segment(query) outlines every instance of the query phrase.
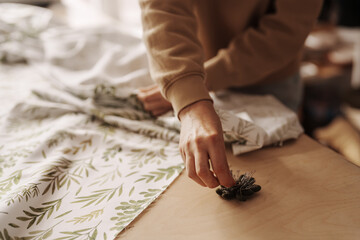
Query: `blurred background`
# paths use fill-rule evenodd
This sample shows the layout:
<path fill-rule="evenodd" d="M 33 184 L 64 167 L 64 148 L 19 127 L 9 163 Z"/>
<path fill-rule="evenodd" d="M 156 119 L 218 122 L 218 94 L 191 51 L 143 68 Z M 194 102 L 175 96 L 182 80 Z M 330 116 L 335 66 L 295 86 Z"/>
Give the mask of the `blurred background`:
<path fill-rule="evenodd" d="M 302 107 L 299 116 L 306 133 L 319 141 L 343 155 L 349 160 L 356 162 L 360 161 L 360 49 L 360 0 L 325 0 L 318 22 L 306 41 L 303 60 L 300 71 L 304 87 L 304 94 Z M 140 36 L 141 32 L 140 11 L 137 0 L 21 0 L 6 1 L 0 0 L 0 3 L 11 2 L 32 4 L 52 9 L 58 20 L 75 27 L 106 24 L 115 24 L 128 31 Z"/>

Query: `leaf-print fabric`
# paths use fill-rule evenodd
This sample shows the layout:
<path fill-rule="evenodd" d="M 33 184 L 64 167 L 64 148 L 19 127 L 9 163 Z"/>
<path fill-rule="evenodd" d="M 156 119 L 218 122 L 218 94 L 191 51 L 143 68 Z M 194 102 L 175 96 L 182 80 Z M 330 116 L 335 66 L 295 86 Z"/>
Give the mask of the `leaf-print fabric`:
<path fill-rule="evenodd" d="M 42 60 L 27 58 L 31 65 L 0 66 L 0 95 L 3 106 L 0 110 L 0 239 L 112 239 L 160 195 L 165 190 L 184 168 L 178 149 L 180 122 L 171 114 L 155 119 L 144 111 L 136 98 L 136 88 L 151 84 L 144 47 L 140 39 L 109 27 L 89 29 L 49 28 L 38 35 L 37 50 L 41 50 Z M 234 154 L 250 151 L 291 138 L 296 138 L 302 131 L 295 114 L 271 96 L 247 96 L 226 92 L 213 98 L 223 125 L 225 141 L 232 143 Z"/>
<path fill-rule="evenodd" d="M 79 239 L 95 235 L 100 239 L 106 236 L 111 239 L 127 225 L 164 190 L 181 171 L 183 167 L 176 142 L 141 134 L 141 124 L 138 124 L 138 129 L 128 130 L 107 124 L 101 120 L 80 112 L 63 112 L 65 104 L 60 104 L 59 112 L 56 112 L 56 105 L 50 104 L 54 115 L 42 116 L 47 103 L 31 104 L 29 98 L 27 103 L 18 103 L 6 117 L 5 123 L 0 140 L 2 149 L 1 153 L 0 202 L 0 216 L 1 234 L 13 237 L 36 239 L 47 236 L 51 239 L 71 239 L 75 236 Z M 145 133 L 149 132 L 149 126 L 156 125 L 149 120 Z M 12 119 L 15 115 L 18 120 L 14 129 Z M 159 127 L 150 133 L 156 136 Z M 121 121 L 121 117 L 117 117 L 117 121 Z M 167 135 L 158 131 L 159 135 Z"/>

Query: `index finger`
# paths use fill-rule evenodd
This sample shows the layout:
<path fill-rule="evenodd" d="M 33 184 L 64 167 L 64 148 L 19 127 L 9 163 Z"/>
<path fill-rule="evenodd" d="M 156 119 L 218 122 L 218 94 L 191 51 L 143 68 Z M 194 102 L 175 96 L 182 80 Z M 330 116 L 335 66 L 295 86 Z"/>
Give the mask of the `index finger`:
<path fill-rule="evenodd" d="M 219 182 L 210 169 L 208 157 L 208 155 L 205 151 L 198 149 L 198 150 L 194 152 L 195 162 L 196 173 L 197 175 L 201 180 L 203 182 L 210 188 L 214 188 L 218 186 Z"/>
<path fill-rule="evenodd" d="M 212 166 L 218 180 L 222 186 L 229 187 L 233 186 L 235 183 L 235 181 L 230 171 L 226 157 L 224 144 L 217 144 L 215 145 L 209 149 L 209 155 Z"/>

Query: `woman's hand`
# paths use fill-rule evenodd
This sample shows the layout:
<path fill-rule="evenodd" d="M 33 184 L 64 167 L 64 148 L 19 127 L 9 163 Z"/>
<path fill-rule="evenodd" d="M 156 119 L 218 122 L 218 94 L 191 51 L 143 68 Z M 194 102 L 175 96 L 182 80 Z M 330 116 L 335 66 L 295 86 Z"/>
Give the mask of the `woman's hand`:
<path fill-rule="evenodd" d="M 226 157 L 222 128 L 220 120 L 214 109 L 212 102 L 204 100 L 195 103 L 187 107 L 180 111 L 179 116 L 181 122 L 180 145 L 180 152 L 185 163 L 188 175 L 192 179 L 199 184 L 211 188 L 217 187 L 220 184 L 224 186 L 229 187 L 235 184 L 235 182 L 230 172 Z M 213 170 L 210 169 L 210 163 Z"/>
<path fill-rule="evenodd" d="M 141 101 L 143 105 L 145 110 L 149 112 L 154 116 L 159 116 L 171 110 L 173 108 L 172 107 L 171 103 L 166 100 L 161 94 L 158 86 L 156 85 L 152 85 L 152 86 L 144 88 L 139 89 L 138 95 L 137 95 L 139 100 Z"/>

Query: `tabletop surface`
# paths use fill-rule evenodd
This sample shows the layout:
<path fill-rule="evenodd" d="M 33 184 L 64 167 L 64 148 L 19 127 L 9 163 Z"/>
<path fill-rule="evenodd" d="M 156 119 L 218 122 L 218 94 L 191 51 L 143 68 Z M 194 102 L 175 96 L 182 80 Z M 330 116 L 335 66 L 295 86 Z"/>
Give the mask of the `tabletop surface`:
<path fill-rule="evenodd" d="M 246 202 L 228 201 L 222 199 L 211 189 L 200 187 L 189 179 L 184 171 L 170 187 L 124 231 L 118 235 L 118 239 L 208 239 L 244 239 L 248 240 L 257 239 L 360 239 L 360 168 L 348 162 L 340 155 L 304 135 L 297 140 L 289 142 L 282 147 L 275 147 L 267 148 L 239 156 L 233 156 L 229 148 L 227 152 L 228 160 L 232 170 L 250 171 L 255 170 L 254 176 L 263 189 L 255 196 Z"/>

